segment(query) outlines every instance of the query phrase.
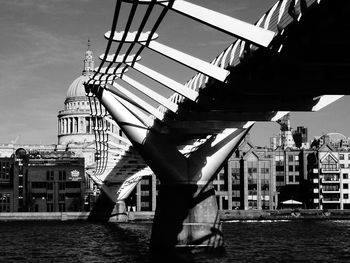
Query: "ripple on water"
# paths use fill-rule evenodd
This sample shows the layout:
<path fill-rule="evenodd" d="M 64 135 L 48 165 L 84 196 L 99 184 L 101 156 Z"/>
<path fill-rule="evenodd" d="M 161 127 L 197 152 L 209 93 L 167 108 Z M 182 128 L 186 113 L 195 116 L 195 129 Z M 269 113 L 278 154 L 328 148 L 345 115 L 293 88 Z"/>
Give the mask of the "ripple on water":
<path fill-rule="evenodd" d="M 121 262 L 133 263 L 148 262 L 148 247 L 151 230 L 151 223 L 103 224 L 97 224 L 86 222 L 46 222 L 0 222 L 0 263 L 15 262 L 59 262 L 94 262 L 98 263 Z M 222 254 L 197 254 L 192 257 L 181 257 L 187 262 L 206 263 L 257 262 L 261 263 L 266 262 L 350 262 L 350 221 L 290 221 L 286 222 L 272 221 L 270 222 L 232 222 L 223 224 L 226 252 Z"/>

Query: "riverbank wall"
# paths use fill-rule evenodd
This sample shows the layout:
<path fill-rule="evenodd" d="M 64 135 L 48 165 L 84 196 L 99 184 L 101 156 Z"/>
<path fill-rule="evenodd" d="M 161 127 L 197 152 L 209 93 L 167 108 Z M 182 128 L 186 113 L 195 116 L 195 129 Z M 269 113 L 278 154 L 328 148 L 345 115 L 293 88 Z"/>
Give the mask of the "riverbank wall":
<path fill-rule="evenodd" d="M 3 221 L 67 221 L 72 220 L 79 221 L 79 220 L 83 221 L 88 219 L 89 212 L 8 212 L 10 213 L 4 212 L 0 212 L 0 222 Z M 110 222 L 117 222 L 140 221 L 148 221 L 153 220 L 154 212 L 129 212 L 125 214 L 125 218 L 119 215 L 117 218 L 117 216 L 111 217 Z"/>
<path fill-rule="evenodd" d="M 224 222 L 238 220 L 238 221 L 257 220 L 350 220 L 350 209 L 344 210 L 337 210 L 297 209 L 282 209 L 280 210 L 223 210 L 219 212 L 220 219 Z M 51 221 L 49 220 L 58 221 L 66 221 L 73 220 L 77 221 L 82 220 L 82 221 L 87 220 L 90 212 L 23 212 L 3 213 L 0 213 L 0 221 Z M 129 212 L 122 215 L 111 217 L 110 222 L 121 222 L 144 221 L 152 221 L 154 217 L 154 212 Z"/>
<path fill-rule="evenodd" d="M 350 220 L 350 209 L 344 210 L 330 210 L 308 209 L 283 209 L 279 210 L 231 210 L 233 211 L 226 210 L 220 211 L 220 215 L 221 221 L 226 221 L 239 220 L 243 221 L 250 220 Z"/>
<path fill-rule="evenodd" d="M 0 212 L 0 221 L 61 221 L 76 220 L 74 221 L 81 220 L 87 220 L 88 216 L 89 216 L 89 212 L 15 212 L 7 213 L 2 212 L 1 214 Z"/>

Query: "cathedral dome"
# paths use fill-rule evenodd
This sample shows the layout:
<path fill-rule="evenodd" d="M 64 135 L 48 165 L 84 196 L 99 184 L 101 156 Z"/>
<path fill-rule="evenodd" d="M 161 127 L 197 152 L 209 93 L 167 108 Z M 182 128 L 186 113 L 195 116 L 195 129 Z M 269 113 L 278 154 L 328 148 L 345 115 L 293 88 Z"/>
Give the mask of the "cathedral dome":
<path fill-rule="evenodd" d="M 84 145 L 91 144 L 95 138 L 92 127 L 93 127 L 93 120 L 90 114 L 90 103 L 88 97 L 86 96 L 84 84 L 94 72 L 94 64 L 92 52 L 89 48 L 90 46 L 88 42 L 88 49 L 85 53 L 84 62 L 84 68 L 82 74 L 73 81 L 69 87 L 66 96 L 64 104 L 65 105 L 64 109 L 59 111 L 58 116 L 58 145 L 65 145 Z"/>
<path fill-rule="evenodd" d="M 66 98 L 84 97 L 86 96 L 84 84 L 88 79 L 88 77 L 84 75 L 81 75 L 73 81 L 69 88 L 67 92 Z"/>

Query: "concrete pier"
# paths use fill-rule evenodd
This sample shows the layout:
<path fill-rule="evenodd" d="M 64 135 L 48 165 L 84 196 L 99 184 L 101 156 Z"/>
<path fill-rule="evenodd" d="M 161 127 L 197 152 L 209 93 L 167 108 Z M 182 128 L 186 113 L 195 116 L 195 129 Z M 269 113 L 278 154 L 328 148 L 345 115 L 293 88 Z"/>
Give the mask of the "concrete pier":
<path fill-rule="evenodd" d="M 215 193 L 211 185 L 201 188 L 196 185 L 162 185 L 159 191 L 155 216 L 154 220 L 150 245 L 151 253 L 156 255 L 174 253 L 179 250 L 184 250 L 193 252 L 198 251 L 210 251 L 223 248 L 223 237 L 221 231 L 219 214 L 215 197 Z"/>

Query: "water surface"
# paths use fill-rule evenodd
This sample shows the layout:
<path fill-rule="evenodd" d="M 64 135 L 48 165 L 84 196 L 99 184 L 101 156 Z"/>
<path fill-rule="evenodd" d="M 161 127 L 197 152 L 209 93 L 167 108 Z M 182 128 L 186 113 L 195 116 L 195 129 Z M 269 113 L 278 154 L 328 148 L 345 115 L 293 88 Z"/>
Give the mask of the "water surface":
<path fill-rule="evenodd" d="M 0 222 L 0 263 L 15 262 L 125 262 L 131 263 L 149 262 L 148 245 L 151 232 L 151 223 L 99 224 L 84 222 Z M 185 256 L 183 261 L 199 263 L 213 262 L 218 263 L 247 262 L 350 262 L 350 221 L 280 221 L 274 222 L 268 221 L 266 222 L 232 222 L 223 224 L 226 252 L 222 254 L 198 254 L 192 257 Z"/>

